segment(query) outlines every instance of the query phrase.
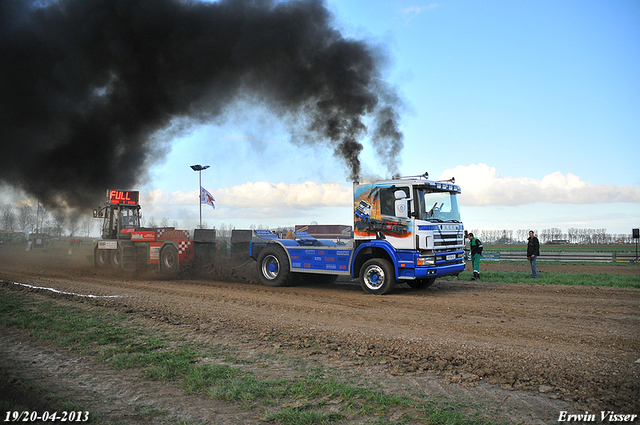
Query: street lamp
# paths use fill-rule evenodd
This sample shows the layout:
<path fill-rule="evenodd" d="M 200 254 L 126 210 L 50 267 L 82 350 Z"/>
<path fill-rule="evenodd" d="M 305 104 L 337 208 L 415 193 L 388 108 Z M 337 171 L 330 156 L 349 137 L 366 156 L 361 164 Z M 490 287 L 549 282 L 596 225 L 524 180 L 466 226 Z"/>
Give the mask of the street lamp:
<path fill-rule="evenodd" d="M 202 226 L 202 192 L 201 175 L 201 171 L 208 169 L 211 166 L 207 165 L 204 166 L 198 164 L 190 166 L 192 170 L 197 171 L 199 176 L 199 197 L 200 219 L 200 223 L 199 227 L 201 230 Z"/>

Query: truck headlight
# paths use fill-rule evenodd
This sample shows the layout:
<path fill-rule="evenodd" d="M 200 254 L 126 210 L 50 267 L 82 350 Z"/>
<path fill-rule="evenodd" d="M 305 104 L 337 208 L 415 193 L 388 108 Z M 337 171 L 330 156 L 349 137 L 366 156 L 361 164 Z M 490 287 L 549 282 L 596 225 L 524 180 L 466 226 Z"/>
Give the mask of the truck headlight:
<path fill-rule="evenodd" d="M 417 265 L 420 266 L 435 265 L 435 257 L 431 256 L 427 257 L 418 257 L 417 260 Z"/>

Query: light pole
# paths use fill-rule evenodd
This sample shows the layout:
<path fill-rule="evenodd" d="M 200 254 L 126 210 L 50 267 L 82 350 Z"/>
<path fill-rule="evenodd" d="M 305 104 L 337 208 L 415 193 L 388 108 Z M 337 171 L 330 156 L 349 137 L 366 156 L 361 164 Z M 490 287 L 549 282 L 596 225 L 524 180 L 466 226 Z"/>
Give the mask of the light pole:
<path fill-rule="evenodd" d="M 201 230 L 202 226 L 202 194 L 201 175 L 201 171 L 210 168 L 209 164 L 204 166 L 197 164 L 195 165 L 190 166 L 193 170 L 198 172 L 199 178 L 199 200 L 200 218 L 200 222 L 199 227 Z"/>

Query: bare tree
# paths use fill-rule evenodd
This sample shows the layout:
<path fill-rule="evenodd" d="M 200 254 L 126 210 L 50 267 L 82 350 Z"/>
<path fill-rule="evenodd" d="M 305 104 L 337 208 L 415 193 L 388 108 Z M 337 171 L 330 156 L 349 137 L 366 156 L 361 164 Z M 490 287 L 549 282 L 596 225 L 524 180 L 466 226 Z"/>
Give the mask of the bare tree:
<path fill-rule="evenodd" d="M 16 215 L 13 209 L 13 205 L 8 203 L 3 206 L 2 211 L 2 227 L 6 230 L 13 231 L 16 223 Z"/>
<path fill-rule="evenodd" d="M 227 226 L 223 221 L 218 228 L 218 237 L 222 239 L 226 238 L 227 232 Z"/>
<path fill-rule="evenodd" d="M 232 234 L 234 227 L 232 224 L 227 225 L 223 222 L 220 227 L 220 231 L 219 232 L 220 238 L 228 243 L 230 243 Z"/>
<path fill-rule="evenodd" d="M 92 216 L 88 215 L 84 215 L 82 219 L 80 225 L 81 228 L 85 236 L 85 237 L 89 237 L 95 223 L 95 219 Z"/>
<path fill-rule="evenodd" d="M 74 212 L 68 217 L 67 222 L 67 227 L 70 233 L 70 237 L 73 237 L 78 231 L 80 227 L 80 220 L 81 214 L 78 212 Z"/>
<path fill-rule="evenodd" d="M 520 229 L 516 231 L 516 238 L 519 242 L 523 242 L 527 240 L 528 236 L 528 230 L 524 229 Z"/>
<path fill-rule="evenodd" d="M 65 227 L 66 219 L 65 215 L 61 212 L 58 212 L 54 214 L 53 221 L 53 236 L 60 238 L 62 235 Z"/>
<path fill-rule="evenodd" d="M 44 233 L 46 228 L 51 227 L 49 222 L 50 218 L 50 214 L 46 207 L 39 205 L 36 212 L 36 216 L 35 231 L 38 233 Z"/>
<path fill-rule="evenodd" d="M 17 216 L 18 224 L 21 229 L 25 229 L 32 230 L 35 222 L 35 217 L 33 213 L 33 208 L 24 202 L 23 204 L 18 207 L 18 212 Z"/>

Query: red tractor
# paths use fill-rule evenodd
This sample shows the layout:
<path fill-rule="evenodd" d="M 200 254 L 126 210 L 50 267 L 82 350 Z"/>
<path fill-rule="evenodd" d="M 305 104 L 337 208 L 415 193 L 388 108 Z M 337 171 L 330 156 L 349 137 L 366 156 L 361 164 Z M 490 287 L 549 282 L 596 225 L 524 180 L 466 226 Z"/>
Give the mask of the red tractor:
<path fill-rule="evenodd" d="M 140 223 L 139 191 L 107 190 L 106 206 L 94 210 L 94 217 L 103 218 L 102 237 L 94 247 L 94 267 L 127 270 L 139 270 L 150 267 L 167 276 L 176 276 L 183 265 L 191 265 L 199 261 L 213 261 L 216 248 L 215 229 L 196 229 L 191 239 L 189 230 L 177 230 L 172 227 L 166 228 L 142 228 Z"/>

